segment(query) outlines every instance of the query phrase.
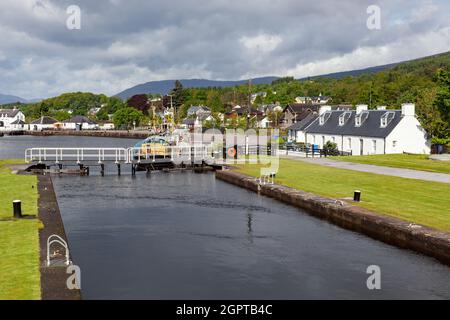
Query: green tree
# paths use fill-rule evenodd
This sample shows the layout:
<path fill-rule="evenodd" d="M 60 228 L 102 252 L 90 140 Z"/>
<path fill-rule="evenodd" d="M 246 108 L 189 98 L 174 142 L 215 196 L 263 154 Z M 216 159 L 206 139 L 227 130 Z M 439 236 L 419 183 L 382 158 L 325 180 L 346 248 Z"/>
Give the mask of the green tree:
<path fill-rule="evenodd" d="M 132 128 L 134 124 L 139 125 L 144 118 L 144 116 L 142 112 L 134 108 L 130 107 L 126 107 L 118 110 L 114 113 L 113 118 L 114 123 L 116 128 L 124 128 L 128 129 Z"/>
<path fill-rule="evenodd" d="M 174 84 L 174 87 L 171 92 L 173 104 L 177 109 L 181 107 L 184 104 L 185 100 L 185 92 L 183 88 L 182 83 L 178 80 L 176 80 Z"/>
<path fill-rule="evenodd" d="M 446 122 L 448 127 L 450 127 L 450 72 L 441 69 L 436 73 L 435 80 L 439 86 L 436 98 L 434 104 L 440 112 L 442 119 Z M 441 134 L 442 139 L 449 136 L 449 130 L 446 130 L 446 132 Z"/>

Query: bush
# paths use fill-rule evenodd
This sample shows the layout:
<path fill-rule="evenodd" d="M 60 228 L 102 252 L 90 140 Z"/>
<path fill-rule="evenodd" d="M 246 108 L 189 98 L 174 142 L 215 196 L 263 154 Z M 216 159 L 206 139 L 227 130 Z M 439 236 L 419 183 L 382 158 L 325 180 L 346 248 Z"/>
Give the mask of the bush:
<path fill-rule="evenodd" d="M 337 147 L 337 144 L 333 142 L 329 141 L 327 141 L 323 147 L 323 152 L 324 150 L 325 155 L 339 155 L 339 151 Z"/>

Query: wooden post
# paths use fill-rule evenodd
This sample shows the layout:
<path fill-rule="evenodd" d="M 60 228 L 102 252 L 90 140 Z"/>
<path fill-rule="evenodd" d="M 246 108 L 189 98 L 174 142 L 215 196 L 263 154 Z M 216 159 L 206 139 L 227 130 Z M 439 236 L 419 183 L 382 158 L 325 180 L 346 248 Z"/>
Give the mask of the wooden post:
<path fill-rule="evenodd" d="M 21 201 L 19 200 L 14 200 L 13 203 L 13 212 L 14 218 L 20 219 L 21 217 L 22 219 L 22 214 Z"/>

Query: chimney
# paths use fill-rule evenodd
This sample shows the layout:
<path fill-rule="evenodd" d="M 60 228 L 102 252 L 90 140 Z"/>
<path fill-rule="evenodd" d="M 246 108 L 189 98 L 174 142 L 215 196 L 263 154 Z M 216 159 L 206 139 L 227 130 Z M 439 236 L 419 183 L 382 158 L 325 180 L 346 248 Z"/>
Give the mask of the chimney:
<path fill-rule="evenodd" d="M 320 106 L 319 112 L 319 116 L 320 115 L 328 111 L 331 111 L 332 110 L 331 106 L 325 105 L 324 106 Z"/>
<path fill-rule="evenodd" d="M 360 104 L 358 105 L 356 105 L 356 114 L 360 114 L 363 111 L 367 111 L 368 109 L 368 105 Z"/>
<path fill-rule="evenodd" d="M 415 116 L 415 104 L 411 103 L 404 103 L 406 104 L 402 104 L 402 116 Z"/>
<path fill-rule="evenodd" d="M 377 106 L 377 110 L 382 111 L 387 109 L 386 106 Z"/>

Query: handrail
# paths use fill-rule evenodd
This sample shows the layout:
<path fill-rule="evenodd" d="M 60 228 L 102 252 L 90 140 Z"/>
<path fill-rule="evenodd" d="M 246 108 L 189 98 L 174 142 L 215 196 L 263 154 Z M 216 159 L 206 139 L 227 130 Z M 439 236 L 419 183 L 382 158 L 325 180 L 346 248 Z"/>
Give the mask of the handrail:
<path fill-rule="evenodd" d="M 58 235 L 54 234 L 53 233 L 47 240 L 47 266 L 50 266 L 50 248 L 53 243 L 57 243 L 64 247 L 65 251 L 65 257 L 66 259 L 65 264 L 68 265 L 71 263 L 70 260 L 70 256 L 67 242 Z M 50 240 L 54 238 L 57 238 L 53 240 Z"/>

